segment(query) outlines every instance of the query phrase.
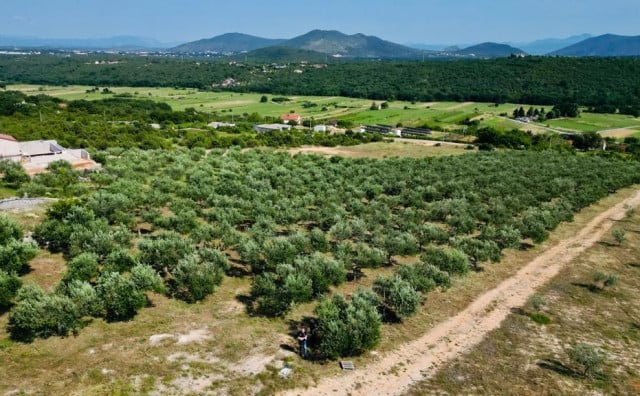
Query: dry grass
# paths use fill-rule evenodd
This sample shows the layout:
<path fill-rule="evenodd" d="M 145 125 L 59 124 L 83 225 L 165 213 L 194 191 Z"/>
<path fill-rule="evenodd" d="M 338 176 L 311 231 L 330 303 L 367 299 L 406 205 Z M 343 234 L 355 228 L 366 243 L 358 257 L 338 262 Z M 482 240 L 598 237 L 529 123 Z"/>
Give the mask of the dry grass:
<path fill-rule="evenodd" d="M 613 227 L 627 230 L 627 240 L 619 247 L 610 235 L 578 257 L 538 293 L 547 299 L 541 312 L 551 318 L 551 323 L 545 326 L 536 323 L 523 313 L 535 312 L 534 308 L 527 305 L 522 312 L 510 315 L 498 330 L 492 332 L 471 352 L 444 367 L 436 376 L 417 385 L 410 394 L 458 394 L 462 393 L 535 395 L 544 394 L 638 394 L 640 390 L 640 304 L 636 294 L 640 287 L 640 215 L 633 215 Z M 595 345 L 606 354 L 606 363 L 590 377 L 583 377 L 569 359 L 566 352 L 569 347 L 580 342 Z M 601 290 L 593 287 L 593 276 L 596 271 L 618 274 L 619 280 L 615 286 Z"/>
<path fill-rule="evenodd" d="M 468 153 L 464 145 L 435 145 L 439 143 L 428 141 L 429 145 L 425 144 L 420 144 L 417 139 L 414 143 L 405 141 L 397 142 L 377 142 L 353 146 L 323 147 L 318 146 L 294 148 L 288 151 L 293 154 L 300 153 L 311 153 L 329 156 L 336 155 L 353 158 L 379 158 L 402 157 L 409 157 L 418 158 L 430 156 L 435 156 L 456 155 Z"/>
<path fill-rule="evenodd" d="M 0 376 L 0 394 L 15 392 L 33 393 L 100 394 L 172 394 L 206 393 L 242 395 L 260 392 L 270 394 L 277 390 L 314 384 L 318 378 L 340 373 L 337 364 L 300 360 L 295 354 L 295 341 L 291 333 L 300 319 L 312 313 L 314 304 L 298 305 L 285 319 L 270 319 L 248 316 L 243 303 L 249 292 L 250 282 L 248 278 L 227 278 L 217 291 L 201 303 L 190 305 L 155 294 L 150 295 L 151 305 L 140 312 L 131 322 L 109 323 L 94 318 L 76 337 L 37 340 L 31 344 L 12 343 L 5 332 L 8 314 L 0 315 L 0 360 L 5 363 Z M 529 262 L 544 246 L 524 251 L 507 251 L 501 263 L 486 265 L 485 271 L 454 280 L 452 288 L 445 292 L 430 293 L 420 313 L 399 325 L 385 325 L 379 350 L 354 359 L 357 368 L 376 357 L 376 352 L 391 350 L 401 344 L 418 337 L 437 323 L 461 310 L 478 296 L 513 274 L 525 263 Z M 572 234 L 598 213 L 631 194 L 633 189 L 623 190 L 578 214 L 574 223 L 561 225 L 545 244 L 552 244 Z M 60 273 L 54 270 L 60 267 L 57 256 L 42 254 L 33 263 L 30 278 L 46 286 L 54 284 Z M 350 281 L 338 289 L 343 293 L 351 293 L 359 287 L 370 285 L 378 274 L 389 272 L 392 268 L 365 271 L 366 276 L 355 283 Z M 294 376 L 284 381 L 276 374 L 285 361 L 294 369 Z M 397 258 L 403 262 L 412 258 Z"/>

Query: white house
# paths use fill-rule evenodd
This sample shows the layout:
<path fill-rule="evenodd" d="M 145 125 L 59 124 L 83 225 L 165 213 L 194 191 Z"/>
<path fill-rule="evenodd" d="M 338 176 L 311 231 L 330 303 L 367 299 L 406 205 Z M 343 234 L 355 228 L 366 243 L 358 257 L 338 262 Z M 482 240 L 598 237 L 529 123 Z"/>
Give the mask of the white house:
<path fill-rule="evenodd" d="M 95 169 L 101 166 L 91 159 L 89 153 L 83 149 L 67 149 L 59 145 L 56 140 L 45 140 L 18 142 L 16 139 L 9 135 L 0 134 L 0 160 L 5 159 L 21 162 L 22 165 L 29 174 L 34 174 L 44 172 L 50 163 L 55 161 L 62 160 L 69 162 L 75 169 Z"/>
<path fill-rule="evenodd" d="M 289 130 L 291 129 L 291 125 L 283 124 L 262 124 L 258 125 L 254 125 L 253 130 L 260 133 L 271 132 L 276 131 Z"/>

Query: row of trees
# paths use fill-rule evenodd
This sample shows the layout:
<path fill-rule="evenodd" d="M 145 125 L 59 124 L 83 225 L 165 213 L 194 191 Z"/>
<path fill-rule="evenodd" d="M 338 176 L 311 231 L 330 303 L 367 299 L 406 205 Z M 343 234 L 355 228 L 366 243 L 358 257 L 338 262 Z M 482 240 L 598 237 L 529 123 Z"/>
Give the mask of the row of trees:
<path fill-rule="evenodd" d="M 27 316 L 28 312 L 70 313 L 70 325 L 61 327 L 62 333 L 76 329 L 82 315 L 101 316 L 113 321 L 132 317 L 145 301 L 144 294 L 149 289 L 190 302 L 207 297 L 227 274 L 246 274 L 252 278 L 252 312 L 270 316 L 285 315 L 294 304 L 320 299 L 318 310 L 323 355 L 332 356 L 357 353 L 378 341 L 376 323 L 400 320 L 415 313 L 433 288 L 448 287 L 452 278 L 482 267 L 486 261 L 499 261 L 502 249 L 517 246 L 524 239 L 540 242 L 562 221 L 571 220 L 573 212 L 622 187 L 638 181 L 639 163 L 546 151 L 528 151 L 476 154 L 436 158 L 352 159 L 260 151 L 184 149 L 147 151 L 111 149 L 99 154 L 104 161 L 104 171 L 89 175 L 90 181 L 82 181 L 74 170 L 56 163 L 51 172 L 21 185 L 22 191 L 61 193 L 76 191 L 80 199 L 62 200 L 53 205 L 33 235 L 41 246 L 64 253 L 68 261 L 65 277 L 52 295 L 20 291 L 10 318 L 12 334 L 29 334 L 29 338 L 60 334 L 35 320 L 43 315 Z M 344 283 L 354 268 L 376 268 L 393 265 L 399 255 L 415 257 L 413 264 L 397 266 L 391 275 L 374 279 L 372 290 L 363 290 L 359 298 L 324 297 L 336 286 Z M 367 337 L 360 326 L 345 320 L 358 317 L 366 323 Z M 351 340 L 340 338 L 346 330 Z"/>

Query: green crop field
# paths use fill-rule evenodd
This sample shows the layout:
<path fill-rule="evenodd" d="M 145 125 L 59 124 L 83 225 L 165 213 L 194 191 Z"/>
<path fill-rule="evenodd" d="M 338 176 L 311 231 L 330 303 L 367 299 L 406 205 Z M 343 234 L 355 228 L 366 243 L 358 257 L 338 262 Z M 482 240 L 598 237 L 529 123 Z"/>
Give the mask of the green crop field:
<path fill-rule="evenodd" d="M 7 89 L 21 91 L 30 95 L 44 94 L 67 100 L 98 100 L 112 97 L 116 95 L 125 95 L 139 99 L 148 99 L 169 104 L 175 111 L 190 108 L 227 117 L 256 113 L 262 116 L 278 117 L 282 114 L 293 112 L 300 114 L 305 119 L 312 119 L 318 123 L 333 119 L 349 121 L 356 125 L 377 124 L 412 126 L 426 126 L 437 129 L 448 130 L 460 130 L 462 122 L 467 119 L 478 120 L 480 127 L 486 126 L 501 130 L 518 129 L 535 133 L 545 132 L 547 127 L 579 132 L 595 132 L 617 128 L 628 128 L 640 127 L 640 118 L 618 114 L 598 114 L 582 112 L 576 119 L 565 118 L 546 121 L 542 124 L 535 123 L 523 124 L 508 119 L 516 108 L 522 107 L 528 109 L 530 105 L 509 103 L 496 105 L 492 103 L 468 102 L 418 102 L 396 101 L 387 102 L 388 107 L 380 110 L 370 110 L 373 103 L 380 105 L 382 101 L 376 101 L 335 96 L 331 97 L 315 96 L 287 96 L 288 101 L 276 103 L 271 100 L 279 95 L 265 95 L 269 100 L 265 104 L 260 101 L 263 94 L 253 93 L 216 92 L 179 88 L 109 87 L 110 93 L 101 93 L 105 87 L 101 87 L 96 91 L 90 91 L 95 87 L 74 85 L 66 86 L 20 85 L 9 85 Z M 549 111 L 550 106 L 537 106 Z"/>
<path fill-rule="evenodd" d="M 599 114 L 582 112 L 579 116 L 573 119 L 567 118 L 551 120 L 545 121 L 545 124 L 551 127 L 575 131 L 590 132 L 596 132 L 609 129 L 618 128 L 636 127 L 640 126 L 640 119 L 632 116 L 619 114 Z"/>

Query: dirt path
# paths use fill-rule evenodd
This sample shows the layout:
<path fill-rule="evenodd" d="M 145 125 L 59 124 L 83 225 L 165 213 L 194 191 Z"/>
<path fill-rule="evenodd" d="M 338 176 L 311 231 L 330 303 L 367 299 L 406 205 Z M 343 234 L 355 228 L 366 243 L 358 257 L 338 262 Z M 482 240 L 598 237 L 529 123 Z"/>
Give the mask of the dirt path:
<path fill-rule="evenodd" d="M 365 367 L 359 367 L 355 372 L 345 372 L 342 376 L 323 379 L 315 388 L 291 390 L 284 395 L 401 395 L 414 383 L 434 374 L 442 364 L 469 350 L 480 342 L 487 333 L 499 327 L 512 308 L 524 305 L 527 299 L 537 289 L 557 275 L 561 268 L 599 240 L 611 227 L 614 221 L 622 219 L 625 214 L 625 204 L 635 208 L 640 202 L 640 190 L 635 195 L 598 215 L 575 235 L 548 249 L 512 276 L 478 298 L 460 313 L 435 327 L 418 339 L 382 356 L 379 360 Z M 398 374 L 389 374 L 390 370 L 395 367 Z"/>

